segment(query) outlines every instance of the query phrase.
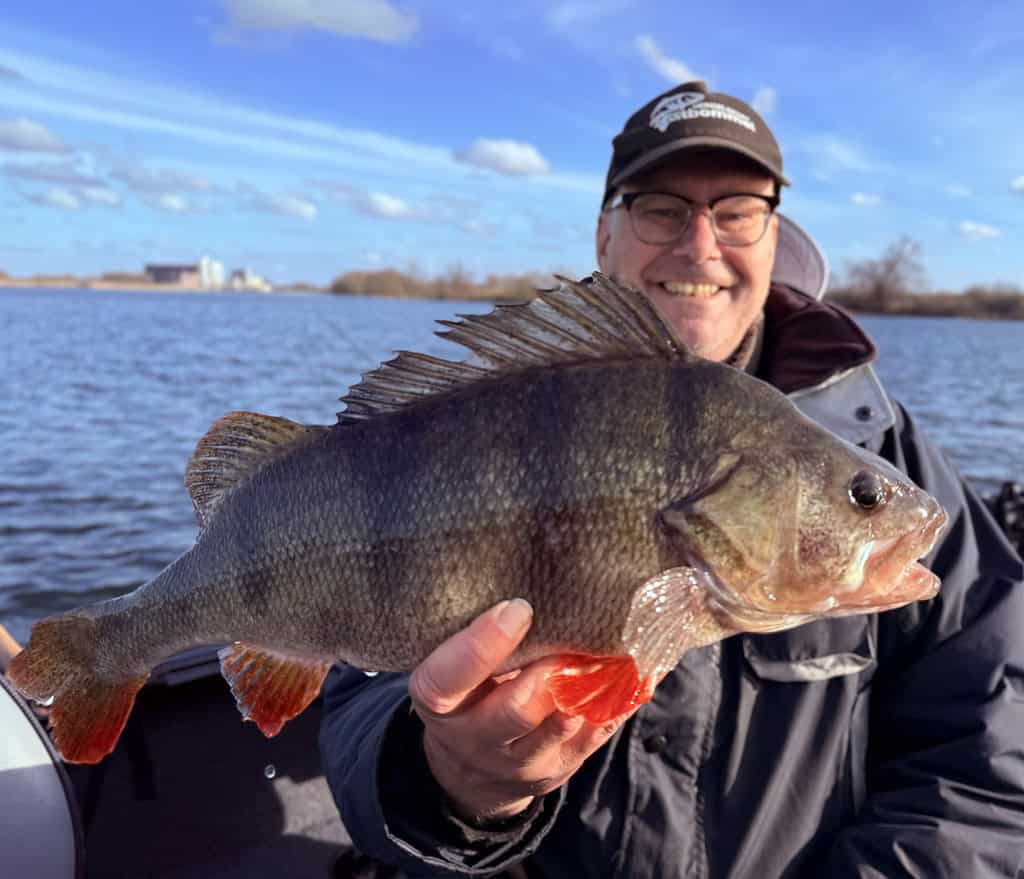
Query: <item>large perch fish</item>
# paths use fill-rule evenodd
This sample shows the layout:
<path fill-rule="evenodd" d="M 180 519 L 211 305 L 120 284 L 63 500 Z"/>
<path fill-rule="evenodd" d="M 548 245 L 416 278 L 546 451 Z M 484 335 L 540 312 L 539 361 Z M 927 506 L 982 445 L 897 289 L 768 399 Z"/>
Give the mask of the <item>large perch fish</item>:
<path fill-rule="evenodd" d="M 884 461 L 835 437 L 800 414 L 784 394 L 738 370 L 694 356 L 644 296 L 596 275 L 590 283 L 563 282 L 533 302 L 450 323 L 443 335 L 473 352 L 460 364 L 405 351 L 349 391 L 337 425 L 321 428 L 243 411 L 223 416 L 197 445 L 185 475 L 200 525 L 196 544 L 151 581 L 127 595 L 35 623 L 28 646 L 10 666 L 10 678 L 27 697 L 51 704 L 52 737 L 66 761 L 95 763 L 114 748 L 139 689 L 156 663 L 193 645 L 226 643 L 220 661 L 243 714 L 269 736 L 309 704 L 335 660 L 374 670 L 407 670 L 489 606 L 520 595 L 533 603 L 534 624 L 506 670 L 555 653 L 561 658 L 548 683 L 560 709 L 600 723 L 641 704 L 684 651 L 742 632 L 775 632 L 818 617 L 883 610 L 935 595 L 939 581 L 915 561 L 931 549 L 946 518 L 938 504 Z"/>

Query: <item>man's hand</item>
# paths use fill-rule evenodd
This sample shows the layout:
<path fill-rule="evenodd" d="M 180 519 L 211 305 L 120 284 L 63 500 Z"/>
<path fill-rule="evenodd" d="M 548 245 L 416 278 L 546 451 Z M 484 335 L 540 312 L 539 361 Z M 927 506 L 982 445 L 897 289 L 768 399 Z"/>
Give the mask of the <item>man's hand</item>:
<path fill-rule="evenodd" d="M 496 820 L 517 815 L 535 798 L 562 785 L 596 749 L 608 739 L 626 717 L 596 727 L 557 710 L 546 688 L 546 675 L 553 669 L 551 660 L 540 660 L 514 675 L 495 680 L 491 678 L 524 637 L 532 620 L 532 608 L 521 598 L 495 606 L 437 648 L 412 672 L 409 687 L 412 702 L 425 726 L 423 746 L 431 771 L 462 817 L 479 820 Z"/>

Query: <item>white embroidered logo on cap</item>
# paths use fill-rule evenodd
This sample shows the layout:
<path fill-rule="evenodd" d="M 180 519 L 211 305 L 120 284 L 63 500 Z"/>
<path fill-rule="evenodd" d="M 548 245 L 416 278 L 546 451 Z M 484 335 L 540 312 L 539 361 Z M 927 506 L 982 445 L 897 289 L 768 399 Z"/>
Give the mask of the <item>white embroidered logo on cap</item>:
<path fill-rule="evenodd" d="M 651 113 L 649 124 L 663 134 L 670 125 L 677 121 L 689 119 L 718 119 L 731 122 L 741 126 L 752 132 L 756 132 L 756 125 L 750 117 L 735 109 L 714 101 L 708 101 L 702 92 L 681 92 L 666 97 L 657 103 Z"/>

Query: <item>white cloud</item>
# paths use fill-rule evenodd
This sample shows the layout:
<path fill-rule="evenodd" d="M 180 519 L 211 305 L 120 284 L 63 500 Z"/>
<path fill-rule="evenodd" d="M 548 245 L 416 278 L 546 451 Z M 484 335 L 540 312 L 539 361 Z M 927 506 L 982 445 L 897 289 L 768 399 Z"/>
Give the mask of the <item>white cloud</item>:
<path fill-rule="evenodd" d="M 831 135 L 823 135 L 806 140 L 802 146 L 815 162 L 819 173 L 826 176 L 836 171 L 846 172 L 850 171 L 864 173 L 872 170 L 872 165 L 859 146 Z"/>
<path fill-rule="evenodd" d="M 635 38 L 633 44 L 653 70 L 674 84 L 702 79 L 689 68 L 683 62 L 665 55 L 652 37 L 648 35 L 640 35 Z"/>
<path fill-rule="evenodd" d="M 872 167 L 857 145 L 846 143 L 836 138 L 826 137 L 820 144 L 823 156 L 831 162 L 845 169 L 856 171 L 869 171 Z"/>
<path fill-rule="evenodd" d="M 959 224 L 959 230 L 962 236 L 973 241 L 992 239 L 999 237 L 1001 234 L 1000 230 L 990 225 L 973 221 L 964 221 Z"/>
<path fill-rule="evenodd" d="M 550 8 L 546 14 L 546 19 L 549 25 L 556 29 L 573 28 L 584 22 L 606 17 L 619 11 L 628 5 L 628 0 L 566 0 L 562 0 Z"/>
<path fill-rule="evenodd" d="M 111 170 L 111 176 L 124 184 L 136 193 L 156 195 L 186 192 L 207 192 L 215 188 L 211 182 L 202 176 L 172 168 L 151 169 L 141 163 L 119 163 Z"/>
<path fill-rule="evenodd" d="M 473 199 L 446 192 L 440 192 L 426 199 L 415 202 L 393 194 L 377 191 L 366 191 L 348 184 L 332 181 L 321 180 L 308 182 L 337 203 L 349 206 L 353 210 L 363 215 L 379 219 L 414 222 L 426 222 L 448 225 L 478 234 L 484 231 L 485 224 L 479 217 L 480 203 Z"/>
<path fill-rule="evenodd" d="M 0 121 L 0 149 L 28 152 L 66 152 L 67 148 L 59 138 L 42 125 L 23 118 L 11 120 Z"/>
<path fill-rule="evenodd" d="M 950 184 L 944 187 L 945 193 L 951 197 L 958 198 L 970 198 L 973 194 L 973 190 L 968 186 L 960 184 Z M 1024 182 L 1024 177 L 1020 179 Z"/>
<path fill-rule="evenodd" d="M 187 199 L 179 194 L 168 193 L 149 200 L 151 204 L 162 210 L 171 213 L 183 214 L 191 212 L 191 206 Z"/>
<path fill-rule="evenodd" d="M 71 185 L 94 185 L 98 183 L 98 179 L 82 172 L 73 159 L 63 161 L 45 161 L 28 164 L 11 162 L 6 163 L 3 167 L 4 172 L 10 177 L 23 180 L 30 180 Z"/>
<path fill-rule="evenodd" d="M 292 216 L 307 220 L 312 220 L 316 218 L 318 211 L 317 205 L 309 199 L 300 196 L 288 194 L 278 194 L 269 196 L 266 202 L 267 208 L 272 212 L 287 216 Z"/>
<path fill-rule="evenodd" d="M 232 24 L 238 28 L 281 31 L 308 29 L 320 30 L 344 36 L 361 37 L 382 42 L 394 43 L 407 41 L 417 29 L 418 23 L 414 15 L 400 11 L 386 0 L 224 0 Z"/>
<path fill-rule="evenodd" d="M 359 189 L 349 184 L 326 180 L 309 180 L 308 185 L 318 190 L 321 194 L 329 197 L 336 202 L 346 204 L 353 202 L 360 193 Z"/>
<path fill-rule="evenodd" d="M 1024 194 L 1024 174 L 1014 179 L 1011 183 L 1011 190 L 1018 193 Z"/>
<path fill-rule="evenodd" d="M 84 186 L 79 190 L 78 194 L 82 200 L 97 205 L 114 207 L 120 205 L 122 200 L 118 193 L 104 186 Z"/>
<path fill-rule="evenodd" d="M 238 189 L 242 197 L 242 205 L 245 209 L 304 219 L 308 221 L 315 219 L 318 213 L 318 205 L 308 197 L 289 193 L 268 194 L 248 184 L 240 184 Z"/>
<path fill-rule="evenodd" d="M 876 206 L 880 204 L 882 200 L 880 196 L 876 194 L 857 192 L 851 196 L 851 201 L 854 205 L 863 206 Z"/>
<path fill-rule="evenodd" d="M 372 192 L 357 200 L 356 205 L 358 210 L 362 213 L 379 218 L 404 220 L 405 219 L 417 219 L 419 212 L 401 198 L 384 193 Z"/>
<path fill-rule="evenodd" d="M 65 210 L 78 210 L 81 206 L 80 200 L 71 191 L 62 188 L 54 187 L 43 193 L 35 193 L 28 196 L 29 200 L 44 206 Z"/>
<path fill-rule="evenodd" d="M 777 101 L 777 91 L 773 88 L 764 86 L 757 89 L 752 101 L 751 105 L 757 113 L 766 118 L 774 114 Z"/>
<path fill-rule="evenodd" d="M 497 235 L 498 230 L 496 224 L 480 218 L 474 218 L 462 222 L 458 224 L 460 229 L 469 234 L 489 239 L 494 239 Z"/>
<path fill-rule="evenodd" d="M 532 144 L 511 140 L 494 140 L 481 138 L 476 140 L 467 148 L 456 153 L 456 159 L 467 164 L 490 169 L 502 174 L 512 176 L 547 174 L 551 167 Z"/>

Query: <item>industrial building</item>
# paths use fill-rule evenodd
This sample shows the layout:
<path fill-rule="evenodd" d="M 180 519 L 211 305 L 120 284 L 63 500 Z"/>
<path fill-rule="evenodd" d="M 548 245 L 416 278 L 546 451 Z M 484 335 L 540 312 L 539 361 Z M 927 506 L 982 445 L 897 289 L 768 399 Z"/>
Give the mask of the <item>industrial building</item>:
<path fill-rule="evenodd" d="M 212 289 L 222 289 L 225 279 L 223 263 L 204 255 L 196 264 L 146 264 L 144 273 L 154 283 L 193 288 Z"/>

